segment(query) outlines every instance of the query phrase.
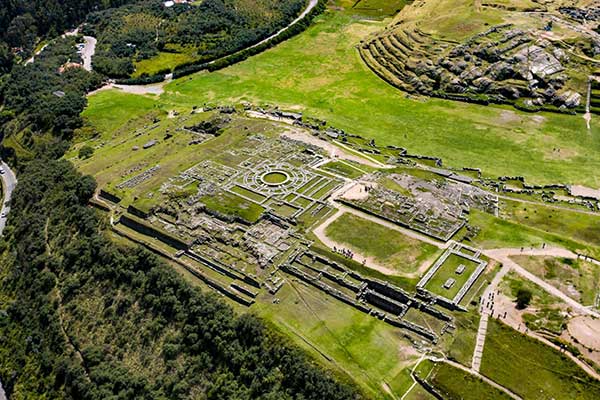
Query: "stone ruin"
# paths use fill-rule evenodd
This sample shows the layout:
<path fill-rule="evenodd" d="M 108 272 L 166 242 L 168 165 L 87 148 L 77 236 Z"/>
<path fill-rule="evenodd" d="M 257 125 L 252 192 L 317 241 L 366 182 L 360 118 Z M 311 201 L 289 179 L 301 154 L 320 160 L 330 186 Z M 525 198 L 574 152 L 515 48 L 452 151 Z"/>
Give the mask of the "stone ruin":
<path fill-rule="evenodd" d="M 498 200 L 497 196 L 465 183 L 445 180 L 423 180 L 407 174 L 392 174 L 387 177 L 406 190 L 403 194 L 376 184 L 381 175 L 374 174 L 365 179 L 374 183 L 366 186 L 368 196 L 360 199 L 339 198 L 340 202 L 443 241 L 448 241 L 467 223 L 469 210 L 475 208 L 494 214 L 498 206 Z"/>
<path fill-rule="evenodd" d="M 420 300 L 402 289 L 387 282 L 363 277 L 354 271 L 349 270 L 326 258 L 310 251 L 296 251 L 287 262 L 281 265 L 281 270 L 323 291 L 329 295 L 361 311 L 374 316 L 392 325 L 412 332 L 434 343 L 438 341 L 440 335 L 450 329 L 454 329 L 452 322 L 452 317 L 429 304 Z M 437 333 L 426 327 L 419 325 L 404 318 L 410 307 L 438 319 L 444 324 L 441 331 Z"/>
<path fill-rule="evenodd" d="M 417 294 L 419 298 L 431 300 L 438 304 L 453 310 L 464 310 L 460 303 L 464 297 L 484 271 L 488 264 L 487 261 L 480 258 L 481 254 L 477 249 L 455 242 L 450 246 L 426 273 L 417 284 Z M 450 299 L 431 292 L 425 288 L 446 261 L 452 255 L 456 255 L 477 264 L 476 268 L 454 297 Z M 442 286 L 445 290 L 453 287 L 456 282 L 454 278 L 449 277 Z M 464 273 L 465 266 L 461 263 L 454 272 L 459 275 Z"/>
<path fill-rule="evenodd" d="M 570 87 L 570 76 L 565 73 L 566 66 L 573 62 L 560 44 L 539 38 L 535 33 L 516 28 L 511 24 L 497 25 L 468 39 L 463 43 L 454 45 L 444 41 L 438 41 L 416 29 L 412 30 L 400 24 L 361 44 L 359 49 L 364 60 L 377 74 L 391 84 L 411 93 L 416 92 L 426 95 L 478 103 L 512 103 L 523 98 L 523 107 L 539 107 L 550 106 L 567 109 L 578 108 L 582 102 L 582 95 Z"/>

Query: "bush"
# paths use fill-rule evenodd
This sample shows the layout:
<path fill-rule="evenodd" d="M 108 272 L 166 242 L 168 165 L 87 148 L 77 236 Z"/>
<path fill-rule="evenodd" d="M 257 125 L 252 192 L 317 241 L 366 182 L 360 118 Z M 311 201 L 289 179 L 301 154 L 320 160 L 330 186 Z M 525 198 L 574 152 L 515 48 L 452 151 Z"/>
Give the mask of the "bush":
<path fill-rule="evenodd" d="M 79 151 L 78 157 L 81 159 L 87 159 L 91 157 L 92 156 L 94 151 L 92 147 L 88 145 L 84 145 L 86 146 L 81 147 Z"/>
<path fill-rule="evenodd" d="M 520 288 L 517 293 L 517 299 L 516 304 L 517 302 L 516 308 L 520 310 L 527 308 L 530 303 L 532 298 L 532 294 L 530 290 L 526 289 Z"/>

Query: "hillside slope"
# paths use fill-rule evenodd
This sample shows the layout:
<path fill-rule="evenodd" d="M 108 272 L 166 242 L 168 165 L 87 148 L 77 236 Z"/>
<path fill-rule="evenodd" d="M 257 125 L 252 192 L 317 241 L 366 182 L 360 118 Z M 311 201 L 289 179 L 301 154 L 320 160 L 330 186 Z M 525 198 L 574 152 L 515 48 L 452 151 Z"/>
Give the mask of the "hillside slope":
<path fill-rule="evenodd" d="M 383 79 L 402 90 L 432 96 L 479 103 L 509 103 L 523 109 L 582 110 L 587 92 L 588 79 L 600 65 L 600 35 L 597 30 L 600 22 L 600 10 L 589 0 L 548 2 L 533 0 L 474 1 L 446 0 L 437 1 L 419 0 L 404 8 L 386 29 L 360 43 L 360 53 L 367 65 Z"/>

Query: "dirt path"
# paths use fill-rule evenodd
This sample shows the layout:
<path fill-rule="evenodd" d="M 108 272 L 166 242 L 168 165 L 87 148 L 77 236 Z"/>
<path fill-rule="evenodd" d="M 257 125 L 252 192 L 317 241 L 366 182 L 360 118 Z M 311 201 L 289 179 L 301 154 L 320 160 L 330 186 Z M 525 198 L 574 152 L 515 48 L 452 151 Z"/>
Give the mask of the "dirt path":
<path fill-rule="evenodd" d="M 600 318 L 600 313 L 583 305 L 565 294 L 555 287 L 525 269 L 510 258 L 510 256 L 520 255 L 557 257 L 577 259 L 577 254 L 565 249 L 556 247 L 547 247 L 543 248 L 528 248 L 522 250 L 518 248 L 508 248 L 488 250 L 482 251 L 485 255 L 500 262 L 526 279 L 539 286 L 547 292 L 563 301 L 572 308 L 583 315 L 591 315 Z"/>
<path fill-rule="evenodd" d="M 319 147 L 326 151 L 332 160 L 339 159 L 352 161 L 375 168 L 382 168 L 384 165 L 376 160 L 374 161 L 366 157 L 357 155 L 345 150 L 339 146 L 328 141 L 312 135 L 303 129 L 294 129 L 296 130 L 286 132 L 281 135 L 301 142 Z M 290 123 L 284 120 L 263 117 L 260 113 L 253 112 L 247 114 L 250 116 L 256 118 L 264 118 L 278 122 L 281 122 L 289 125 Z"/>
<path fill-rule="evenodd" d="M 159 83 L 150 85 L 125 85 L 121 84 L 109 83 L 102 87 L 98 89 L 88 93 L 87 96 L 91 96 L 99 92 L 113 89 L 117 89 L 125 93 L 140 95 L 161 95 L 164 91 L 164 87 L 169 81 L 164 81 Z"/>

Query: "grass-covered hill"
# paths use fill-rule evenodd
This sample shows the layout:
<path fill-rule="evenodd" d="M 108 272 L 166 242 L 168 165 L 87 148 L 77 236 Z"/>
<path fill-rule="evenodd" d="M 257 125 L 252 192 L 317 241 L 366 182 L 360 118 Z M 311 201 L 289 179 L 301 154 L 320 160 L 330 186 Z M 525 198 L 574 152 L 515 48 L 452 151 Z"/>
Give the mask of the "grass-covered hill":
<path fill-rule="evenodd" d="M 290 23 L 296 18 L 308 3 L 304 0 L 270 0 L 257 2 L 248 0 L 205 0 L 200 2 L 179 3 L 167 8 L 161 0 L 151 0 L 90 14 L 84 31 L 98 38 L 97 52 L 93 59 L 94 70 L 112 77 L 139 76 L 143 74 L 152 74 L 191 62 L 206 62 L 232 53 L 254 44 L 276 32 Z"/>
<path fill-rule="evenodd" d="M 593 3 L 587 0 L 571 1 L 509 0 L 495 1 L 419 0 L 404 8 L 384 30 L 365 40 L 360 47 L 361 57 L 374 72 L 389 83 L 403 90 L 433 96 L 479 103 L 509 103 L 526 110 L 583 110 L 587 91 L 588 77 L 600 66 L 600 35 L 597 31 L 600 18 Z"/>

